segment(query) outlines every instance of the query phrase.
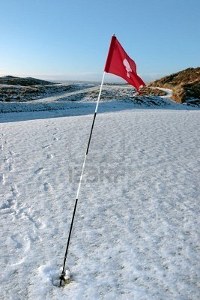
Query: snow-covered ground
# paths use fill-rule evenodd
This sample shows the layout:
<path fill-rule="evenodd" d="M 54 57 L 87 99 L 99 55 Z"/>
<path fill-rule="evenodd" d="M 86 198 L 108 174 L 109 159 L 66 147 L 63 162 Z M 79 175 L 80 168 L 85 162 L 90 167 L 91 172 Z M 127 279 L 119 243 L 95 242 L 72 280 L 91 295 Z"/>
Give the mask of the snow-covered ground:
<path fill-rule="evenodd" d="M 14 99 L 10 102 L 4 102 L 0 101 L 0 113 L 20 112 L 35 111 L 54 111 L 74 109 L 74 108 L 79 109 L 79 112 L 86 109 L 86 113 L 88 113 L 88 109 L 91 105 L 90 104 L 95 102 L 98 96 L 99 90 L 99 85 L 92 84 L 86 83 L 88 84 L 72 84 L 67 92 L 59 93 L 53 96 L 49 96 L 35 100 L 30 100 L 22 102 L 17 101 Z M 125 102 L 131 102 L 131 107 L 135 106 L 135 108 L 148 107 L 153 107 L 173 105 L 179 106 L 179 110 L 183 106 L 173 102 L 170 98 L 169 90 L 161 89 L 165 91 L 167 96 L 160 97 L 150 96 L 136 96 L 136 94 L 132 87 L 127 85 L 105 85 L 102 92 L 101 97 L 101 102 L 105 102 L 109 105 L 111 105 L 107 102 L 120 101 Z"/>
<path fill-rule="evenodd" d="M 170 89 L 158 87 L 151 87 L 151 89 L 158 89 L 165 92 L 167 94 L 164 96 L 161 97 L 163 98 L 172 98 L 173 94 L 173 91 Z"/>
<path fill-rule="evenodd" d="M 27 112 L 2 114 L 0 118 L 1 157 L 0 168 L 0 212 L 1 216 L 0 247 L 0 299 L 37 299 L 158 299 L 200 299 L 200 280 L 199 255 L 200 243 L 199 168 L 200 164 L 199 155 L 200 144 L 199 137 L 200 111 L 176 105 L 161 109 L 135 109 L 131 102 L 116 102 L 100 103 L 100 112 L 97 117 L 85 172 L 84 180 L 81 190 L 67 265 L 72 273 L 72 282 L 63 288 L 56 287 L 52 283 L 60 273 L 81 168 L 85 152 L 94 109 L 94 103 L 83 103 L 79 105 L 75 102 L 63 111 L 39 112 Z"/>

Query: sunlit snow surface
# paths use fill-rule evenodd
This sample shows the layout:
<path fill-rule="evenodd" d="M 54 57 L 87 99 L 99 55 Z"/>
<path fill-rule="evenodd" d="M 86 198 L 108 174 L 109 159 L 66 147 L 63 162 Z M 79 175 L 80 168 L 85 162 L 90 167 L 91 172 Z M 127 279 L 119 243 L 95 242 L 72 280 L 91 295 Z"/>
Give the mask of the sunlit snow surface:
<path fill-rule="evenodd" d="M 0 199 L 1 228 L 0 235 L 0 285 L 0 299 L 124 299 L 199 299 L 200 295 L 199 240 L 200 216 L 199 195 L 199 151 L 200 147 L 199 136 L 200 110 L 172 108 L 164 109 L 132 109 L 130 103 L 114 103 L 105 109 L 107 103 L 102 103 L 97 117 L 85 172 L 84 180 L 81 190 L 67 265 L 72 273 L 72 282 L 63 288 L 59 288 L 53 285 L 54 280 L 60 275 L 72 211 L 80 172 L 92 120 L 91 111 L 95 108 L 85 107 L 84 111 L 73 109 L 56 113 L 44 112 L 6 114 L 1 116 L 0 133 L 1 140 Z"/>

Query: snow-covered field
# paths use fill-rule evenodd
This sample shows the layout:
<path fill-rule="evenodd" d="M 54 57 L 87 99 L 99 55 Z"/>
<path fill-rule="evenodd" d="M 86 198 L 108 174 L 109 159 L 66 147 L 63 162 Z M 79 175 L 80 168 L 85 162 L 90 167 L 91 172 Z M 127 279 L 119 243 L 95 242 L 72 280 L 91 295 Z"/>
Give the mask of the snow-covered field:
<path fill-rule="evenodd" d="M 68 260 L 67 264 L 72 274 L 72 282 L 63 288 L 56 287 L 52 283 L 60 273 L 81 168 L 85 152 L 94 109 L 94 103 L 72 104 L 64 111 L 14 113 L 0 115 L 1 160 L 0 165 L 0 212 L 1 216 L 0 247 L 0 299 L 20 300 L 25 299 L 139 299 L 200 299 L 200 270 L 199 257 L 200 243 L 199 168 L 200 164 L 199 155 L 200 143 L 199 138 L 200 110 L 174 105 L 161 109 L 137 109 L 129 102 L 100 103 L 100 112 L 97 117 L 80 195 Z"/>

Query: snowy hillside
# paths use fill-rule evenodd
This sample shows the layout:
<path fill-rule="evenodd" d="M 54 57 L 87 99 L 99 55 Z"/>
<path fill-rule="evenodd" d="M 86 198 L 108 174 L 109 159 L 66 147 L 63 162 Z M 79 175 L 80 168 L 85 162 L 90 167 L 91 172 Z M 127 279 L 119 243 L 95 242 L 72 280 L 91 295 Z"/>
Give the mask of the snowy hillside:
<path fill-rule="evenodd" d="M 149 84 L 149 86 L 169 88 L 173 90 L 173 99 L 179 103 L 187 103 L 187 104 L 199 107 L 200 105 L 200 67 L 195 67 L 197 68 L 188 68 L 173 74 L 171 74 L 155 81 Z"/>
<path fill-rule="evenodd" d="M 1 161 L 0 168 L 0 212 L 1 216 L 0 251 L 0 299 L 28 299 L 32 300 L 55 299 L 175 299 L 199 299 L 200 291 L 199 251 L 200 247 L 199 236 L 200 221 L 199 194 L 199 154 L 200 144 L 199 137 L 200 111 L 182 105 L 170 104 L 157 109 L 146 108 L 140 104 L 135 105 L 130 101 L 109 101 L 100 103 L 100 112 L 97 117 L 84 177 L 67 264 L 72 274 L 72 282 L 63 288 L 59 288 L 53 285 L 55 278 L 60 274 L 80 171 L 86 147 L 94 109 L 94 103 L 86 98 L 81 102 L 73 101 L 65 102 L 64 110 L 0 114 Z M 171 100 L 159 98 L 167 104 Z"/>
<path fill-rule="evenodd" d="M 27 101 L 19 102 L 21 101 L 16 101 L 14 97 L 11 102 L 0 101 L 0 113 L 20 112 L 35 111 L 52 111 L 67 110 L 77 108 L 81 111 L 85 110 L 88 114 L 88 109 L 97 99 L 99 91 L 99 85 L 92 83 L 78 83 L 70 85 L 60 85 L 59 91 L 55 90 L 57 86 L 48 86 L 53 88 L 54 93 L 58 92 L 55 96 L 49 95 L 44 98 L 44 95 L 41 99 L 41 90 L 39 99 L 37 99 L 37 93 L 31 93 L 31 97 L 35 100 L 30 100 L 28 96 Z M 177 106 L 181 109 L 182 105 L 175 103 L 164 96 L 160 97 L 156 96 L 140 96 L 136 94 L 131 86 L 125 85 L 105 85 L 102 92 L 101 98 L 101 102 L 106 102 L 110 106 L 115 101 L 120 102 L 116 105 L 124 105 L 124 101 L 125 102 L 129 103 L 131 107 L 139 108 L 144 107 L 158 107 Z M 16 94 L 15 98 L 18 97 L 19 92 L 17 92 L 17 88 L 14 87 Z M 64 92 L 61 88 L 68 90 Z M 168 89 L 160 89 L 163 91 Z"/>

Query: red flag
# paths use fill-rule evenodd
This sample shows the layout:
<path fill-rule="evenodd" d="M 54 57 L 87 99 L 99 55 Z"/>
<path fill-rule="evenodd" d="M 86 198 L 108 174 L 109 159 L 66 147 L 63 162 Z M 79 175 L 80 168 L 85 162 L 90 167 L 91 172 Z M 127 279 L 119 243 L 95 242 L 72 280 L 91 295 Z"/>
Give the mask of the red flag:
<path fill-rule="evenodd" d="M 111 73 L 121 77 L 124 79 L 138 90 L 142 87 L 146 85 L 145 84 L 141 78 L 137 75 L 135 62 L 129 57 L 115 36 L 112 36 L 111 42 L 104 71 L 108 73 Z"/>

